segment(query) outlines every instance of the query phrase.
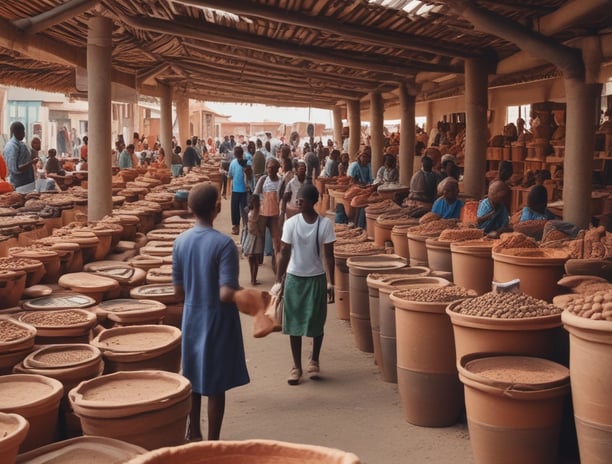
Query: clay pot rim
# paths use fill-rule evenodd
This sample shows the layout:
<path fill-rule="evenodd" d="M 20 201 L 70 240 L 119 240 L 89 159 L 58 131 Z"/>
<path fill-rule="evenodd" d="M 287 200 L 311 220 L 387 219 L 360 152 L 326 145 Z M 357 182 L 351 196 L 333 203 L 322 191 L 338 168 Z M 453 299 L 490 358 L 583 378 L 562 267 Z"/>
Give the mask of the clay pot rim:
<path fill-rule="evenodd" d="M 61 287 L 69 288 L 77 292 L 96 293 L 105 292 L 119 287 L 119 283 L 114 279 L 94 273 L 82 272 L 76 272 L 74 273 L 70 273 L 64 274 L 59 278 L 58 283 Z M 93 277 L 100 282 L 96 284 L 87 283 L 92 277 Z M 85 283 L 77 282 L 81 277 L 86 277 Z"/>
<path fill-rule="evenodd" d="M 63 300 L 70 297 L 84 300 L 85 302 L 80 305 L 72 304 L 68 306 L 62 306 L 54 308 L 55 310 L 68 309 L 79 309 L 91 307 L 96 304 L 95 300 L 87 295 L 77 292 L 73 292 L 65 291 L 67 292 L 53 293 L 50 295 L 40 297 L 29 300 L 22 304 L 23 309 L 31 311 L 46 311 L 50 310 L 48 306 L 36 306 L 36 303 L 42 300 L 55 299 Z"/>
<path fill-rule="evenodd" d="M 0 448 L 7 449 L 14 447 L 18 447 L 21 442 L 25 439 L 30 427 L 29 422 L 21 415 L 14 413 L 8 413 L 0 412 L 0 422 L 7 424 L 14 425 L 14 428 L 8 434 L 1 437 L 0 440 Z"/>
<path fill-rule="evenodd" d="M 438 237 L 431 237 L 426 239 L 425 244 L 426 242 L 426 248 L 431 249 L 447 251 L 450 251 L 450 247 L 453 242 L 447 241 L 440 241 Z"/>
<path fill-rule="evenodd" d="M 452 285 L 452 282 L 445 278 L 428 275 L 425 276 L 417 276 L 413 279 L 407 278 L 401 278 L 390 283 L 386 283 L 378 289 L 384 293 L 391 295 L 390 294 L 397 290 L 404 290 L 418 288 L 429 288 L 444 287 Z M 398 283 L 404 281 L 405 279 L 406 283 Z"/>
<path fill-rule="evenodd" d="M 37 331 L 37 336 L 49 337 L 60 336 L 77 336 L 86 333 L 97 324 L 97 319 L 96 314 L 87 310 L 76 308 L 67 308 L 60 310 L 34 311 L 26 311 L 19 316 L 19 320 L 34 327 Z M 57 314 L 67 312 L 76 312 L 86 317 L 85 321 L 70 325 L 38 326 L 33 323 L 27 321 L 28 316 L 39 315 L 42 313 L 53 313 Z M 57 332 L 62 332 L 62 334 L 58 336 Z"/>
<path fill-rule="evenodd" d="M 388 280 L 401 279 L 408 279 L 413 277 L 416 279 L 423 277 L 428 277 L 431 271 L 429 268 L 422 266 L 408 266 L 404 268 L 401 268 L 401 271 L 408 270 L 418 270 L 414 273 L 407 272 L 405 273 L 397 272 L 399 273 L 390 273 L 380 274 L 375 272 L 368 274 L 366 279 L 367 285 L 373 288 L 380 288 L 388 285 Z"/>
<path fill-rule="evenodd" d="M 59 258 L 59 255 L 57 251 L 53 250 L 49 247 L 42 247 L 38 249 L 23 249 L 23 247 L 16 247 L 8 249 L 9 257 L 27 258 L 32 259 L 36 259 L 44 263 L 55 258 Z"/>
<path fill-rule="evenodd" d="M 86 272 L 96 272 L 102 270 L 121 268 L 130 269 L 134 267 L 129 263 L 121 261 L 104 260 L 99 261 L 95 261 L 85 264 L 83 271 Z"/>
<path fill-rule="evenodd" d="M 492 251 L 492 256 L 495 261 L 511 264 L 515 264 L 533 266 L 544 266 L 564 264 L 569 258 L 568 254 L 560 250 L 536 248 L 508 248 L 498 251 Z M 543 256 L 522 256 L 514 253 L 522 252 L 542 253 Z"/>
<path fill-rule="evenodd" d="M 125 316 L 125 319 L 130 319 L 130 315 L 137 316 L 154 314 L 161 311 L 162 313 L 166 311 L 167 306 L 161 302 L 155 300 L 149 299 L 117 298 L 119 299 L 105 300 L 92 308 L 90 308 L 98 313 L 102 313 L 108 316 L 112 314 Z M 116 311 L 111 308 L 120 304 L 125 304 L 127 303 L 134 305 L 142 305 L 144 309 L 137 309 L 125 311 Z"/>
<path fill-rule="evenodd" d="M 105 357 L 110 359 L 125 360 L 135 356 L 139 357 L 147 352 L 153 355 L 158 355 L 172 350 L 176 345 L 181 343 L 182 336 L 181 330 L 173 326 L 150 324 L 116 327 L 101 331 L 90 343 L 101 351 Z M 114 347 L 110 348 L 104 343 L 108 338 L 120 336 L 147 333 L 161 333 L 168 334 L 169 338 L 166 344 L 144 350 L 140 350 L 136 351 L 133 347 Z"/>
<path fill-rule="evenodd" d="M 466 241 L 451 242 L 451 252 L 467 253 L 484 251 L 485 252 L 492 253 L 492 249 L 494 245 L 495 240 L 470 240 Z"/>
<path fill-rule="evenodd" d="M 49 387 L 50 393 L 43 397 L 28 403 L 17 405 L 12 404 L 10 407 L 1 407 L 5 411 L 10 412 L 14 410 L 18 410 L 23 411 L 24 409 L 37 408 L 45 404 L 50 404 L 59 403 L 60 400 L 64 393 L 63 386 L 61 382 L 55 379 L 41 375 L 35 374 L 11 374 L 0 377 L 0 384 L 12 382 L 34 382 L 46 384 Z"/>
<path fill-rule="evenodd" d="M 483 328 L 483 324 L 489 326 L 495 326 L 495 329 L 506 331 L 512 331 L 539 330 L 560 327 L 562 324 L 561 319 L 562 313 L 548 315 L 544 316 L 517 318 L 494 318 L 462 314 L 454 311 L 453 308 L 458 305 L 461 301 L 456 301 L 449 304 L 446 309 L 446 312 L 449 316 L 453 325 L 475 328 Z"/>
<path fill-rule="evenodd" d="M 336 259 L 347 260 L 352 257 L 358 257 L 375 255 L 384 253 L 385 248 L 378 246 L 373 246 L 364 250 L 356 251 L 344 251 L 334 248 L 334 258 Z M 354 245 L 354 242 L 345 244 L 348 245 Z M 375 243 L 373 242 L 362 242 L 365 243 Z"/>
<path fill-rule="evenodd" d="M 469 296 L 465 297 L 457 297 L 457 299 L 450 302 L 430 302 L 432 301 L 424 302 L 404 299 L 397 296 L 396 293 L 404 291 L 405 289 L 397 288 L 389 294 L 389 298 L 394 304 L 396 310 L 412 311 L 416 312 L 433 313 L 444 314 L 448 305 L 453 303 L 457 303 L 469 298 Z M 421 286 L 416 288 L 422 288 Z"/>
<path fill-rule="evenodd" d="M 98 348 L 90 344 L 81 343 L 79 344 L 57 344 L 44 346 L 27 355 L 22 362 L 24 367 L 30 369 L 62 369 L 72 367 L 77 367 L 83 365 L 92 363 L 92 361 L 97 361 L 102 359 L 102 354 Z M 89 351 L 92 353 L 92 357 L 81 361 L 62 364 L 51 364 L 36 360 L 36 357 L 44 353 L 63 351 L 69 351 L 71 350 Z"/>
<path fill-rule="evenodd" d="M 33 326 L 8 315 L 0 315 L 0 321 L 7 321 L 29 332 L 28 334 L 21 338 L 5 342 L 0 342 L 0 353 L 5 354 L 11 354 L 19 351 L 30 350 L 33 345 L 38 330 Z"/>
<path fill-rule="evenodd" d="M 594 320 L 576 315 L 567 310 L 563 310 L 561 314 L 561 318 L 564 328 L 573 335 L 576 335 L 572 329 L 576 329 L 593 333 L 599 333 L 603 334 L 608 333 L 612 333 L 612 321 L 604 320 Z M 610 343 L 612 343 L 612 337 L 610 337 Z"/>
<path fill-rule="evenodd" d="M 440 232 L 436 232 L 424 234 L 412 232 L 406 232 L 406 235 L 408 240 L 412 240 L 420 242 L 426 242 L 427 238 L 435 237 L 439 236 Z"/>
<path fill-rule="evenodd" d="M 0 258 L 0 262 L 18 259 L 28 260 L 31 261 L 31 264 L 20 265 L 10 269 L 11 270 L 23 270 L 27 272 L 34 272 L 38 270 L 42 267 L 44 267 L 44 265 L 40 260 L 32 258 L 15 258 L 10 256 L 8 257 L 4 257 Z"/>
<path fill-rule="evenodd" d="M 0 280 L 13 280 L 21 278 L 26 276 L 26 271 L 24 270 L 18 270 L 0 269 Z"/>

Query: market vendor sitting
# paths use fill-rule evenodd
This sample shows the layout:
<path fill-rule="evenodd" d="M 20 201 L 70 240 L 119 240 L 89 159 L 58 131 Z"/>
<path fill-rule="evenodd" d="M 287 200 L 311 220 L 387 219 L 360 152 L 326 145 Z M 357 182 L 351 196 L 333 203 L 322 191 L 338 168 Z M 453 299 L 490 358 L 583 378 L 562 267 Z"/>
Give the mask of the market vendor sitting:
<path fill-rule="evenodd" d="M 537 184 L 532 187 L 529 192 L 527 198 L 527 205 L 522 210 L 519 222 L 534 220 L 550 220 L 555 218 L 555 216 L 551 211 L 547 209 L 547 205 L 548 193 L 545 187 L 541 184 Z"/>
<path fill-rule="evenodd" d="M 377 173 L 376 178 L 373 183 L 377 185 L 387 183 L 399 183 L 399 172 L 396 166 L 396 159 L 394 155 L 388 154 L 384 156 L 383 166 L 380 167 Z"/>
<path fill-rule="evenodd" d="M 445 179 L 445 183 L 442 189 L 442 196 L 437 199 L 433 204 L 432 208 L 432 212 L 438 214 L 443 219 L 459 218 L 462 209 L 464 205 L 464 202 L 458 198 L 459 188 L 458 181 L 455 179 L 450 177 Z"/>
<path fill-rule="evenodd" d="M 368 152 L 364 151 L 359 154 L 357 160 L 350 164 L 347 171 L 347 175 L 353 178 L 354 181 L 362 185 L 368 185 L 372 184 L 373 180 L 371 170 L 370 160 L 370 156 Z"/>
<path fill-rule="evenodd" d="M 506 195 L 508 187 L 503 181 L 498 180 L 491 183 L 488 190 L 488 196 L 479 203 L 477 214 L 477 223 L 478 228 L 483 229 L 485 234 L 492 236 L 497 236 L 509 225 L 509 212 L 503 202 L 504 196 Z"/>
<path fill-rule="evenodd" d="M 436 173 L 432 172 L 433 166 L 433 159 L 427 156 L 423 156 L 421 159 L 422 167 L 419 171 L 415 172 L 412 177 L 410 183 L 410 191 L 406 206 L 411 207 L 422 207 L 428 209 L 430 209 L 436 198 L 436 189 L 439 179 Z"/>

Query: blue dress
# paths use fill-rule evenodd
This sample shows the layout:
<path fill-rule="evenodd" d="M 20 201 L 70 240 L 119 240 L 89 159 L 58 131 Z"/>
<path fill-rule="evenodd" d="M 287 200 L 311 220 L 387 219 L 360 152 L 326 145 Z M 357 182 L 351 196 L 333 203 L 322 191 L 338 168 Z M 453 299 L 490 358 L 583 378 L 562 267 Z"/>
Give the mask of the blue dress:
<path fill-rule="evenodd" d="M 433 204 L 432 208 L 432 212 L 438 214 L 442 219 L 446 219 L 459 218 L 462 209 L 464 205 L 463 201 L 458 199 L 454 202 L 449 204 L 444 197 L 439 197 Z"/>
<path fill-rule="evenodd" d="M 495 214 L 488 220 L 478 224 L 478 228 L 484 230 L 484 233 L 488 233 L 499 229 L 508 225 L 509 221 L 509 214 L 507 208 L 502 204 L 495 212 Z M 477 213 L 477 217 L 479 218 L 486 215 L 495 210 L 489 199 L 485 198 L 479 202 Z"/>
<path fill-rule="evenodd" d="M 246 365 L 243 341 L 239 313 L 234 303 L 222 303 L 218 294 L 221 286 L 227 286 L 238 290 L 239 260 L 238 251 L 232 239 L 216 230 L 199 225 L 181 234 L 175 241 L 173 251 L 173 284 L 184 286 L 185 294 L 182 328 L 182 374 L 191 381 L 193 392 L 203 395 L 212 395 L 222 393 L 231 388 L 246 384 L 250 381 Z"/>

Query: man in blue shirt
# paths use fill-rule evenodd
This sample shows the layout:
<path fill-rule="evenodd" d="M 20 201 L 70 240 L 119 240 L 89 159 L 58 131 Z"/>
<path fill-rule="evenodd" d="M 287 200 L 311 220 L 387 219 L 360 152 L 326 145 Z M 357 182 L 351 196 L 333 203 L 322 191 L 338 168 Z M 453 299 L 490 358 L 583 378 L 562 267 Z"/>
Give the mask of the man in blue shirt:
<path fill-rule="evenodd" d="M 488 197 L 480 201 L 477 212 L 477 216 L 478 228 L 483 229 L 485 234 L 496 237 L 508 226 L 509 220 L 509 212 L 503 202 L 504 197 L 508 188 L 504 182 L 499 180 L 491 183 L 488 190 Z"/>
<path fill-rule="evenodd" d="M 245 210 L 247 203 L 247 182 L 245 178 L 245 169 L 249 164 L 244 158 L 244 152 L 241 145 L 234 146 L 234 158 L 230 164 L 228 170 L 228 176 L 232 181 L 231 206 L 232 235 L 239 235 L 240 220 L 242 217 L 243 227 L 247 227 L 247 216 Z"/>
<path fill-rule="evenodd" d="M 444 185 L 442 189 L 442 196 L 433 203 L 432 212 L 439 215 L 442 219 L 458 219 L 460 216 L 461 210 L 464 205 L 463 201 L 458 199 L 458 181 L 455 179 L 450 177 L 443 181 Z"/>
<path fill-rule="evenodd" d="M 348 168 L 347 175 L 351 177 L 358 183 L 364 185 L 368 185 L 372 184 L 373 180 L 370 163 L 370 155 L 366 152 L 361 152 L 358 157 L 357 160 L 350 164 Z"/>
<path fill-rule="evenodd" d="M 15 188 L 15 191 L 21 193 L 27 193 L 35 190 L 35 184 L 34 165 L 39 161 L 38 157 L 32 158 L 30 151 L 23 141 L 25 134 L 25 127 L 21 122 L 17 121 L 11 124 L 10 129 L 11 138 L 4 147 L 3 155 L 5 159 L 9 173 L 9 179 Z"/>

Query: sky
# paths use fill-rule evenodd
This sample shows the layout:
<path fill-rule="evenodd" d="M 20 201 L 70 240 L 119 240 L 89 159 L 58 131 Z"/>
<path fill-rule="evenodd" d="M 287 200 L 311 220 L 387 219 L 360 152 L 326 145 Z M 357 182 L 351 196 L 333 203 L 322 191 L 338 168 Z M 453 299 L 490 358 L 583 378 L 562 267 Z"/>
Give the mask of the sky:
<path fill-rule="evenodd" d="M 234 122 L 258 122 L 271 121 L 289 124 L 296 122 L 305 122 L 320 123 L 324 124 L 328 127 L 333 127 L 333 118 L 332 111 L 315 108 L 277 107 L 255 104 L 224 103 L 212 102 L 207 101 L 206 106 L 215 111 L 224 115 L 231 116 L 230 120 Z"/>

